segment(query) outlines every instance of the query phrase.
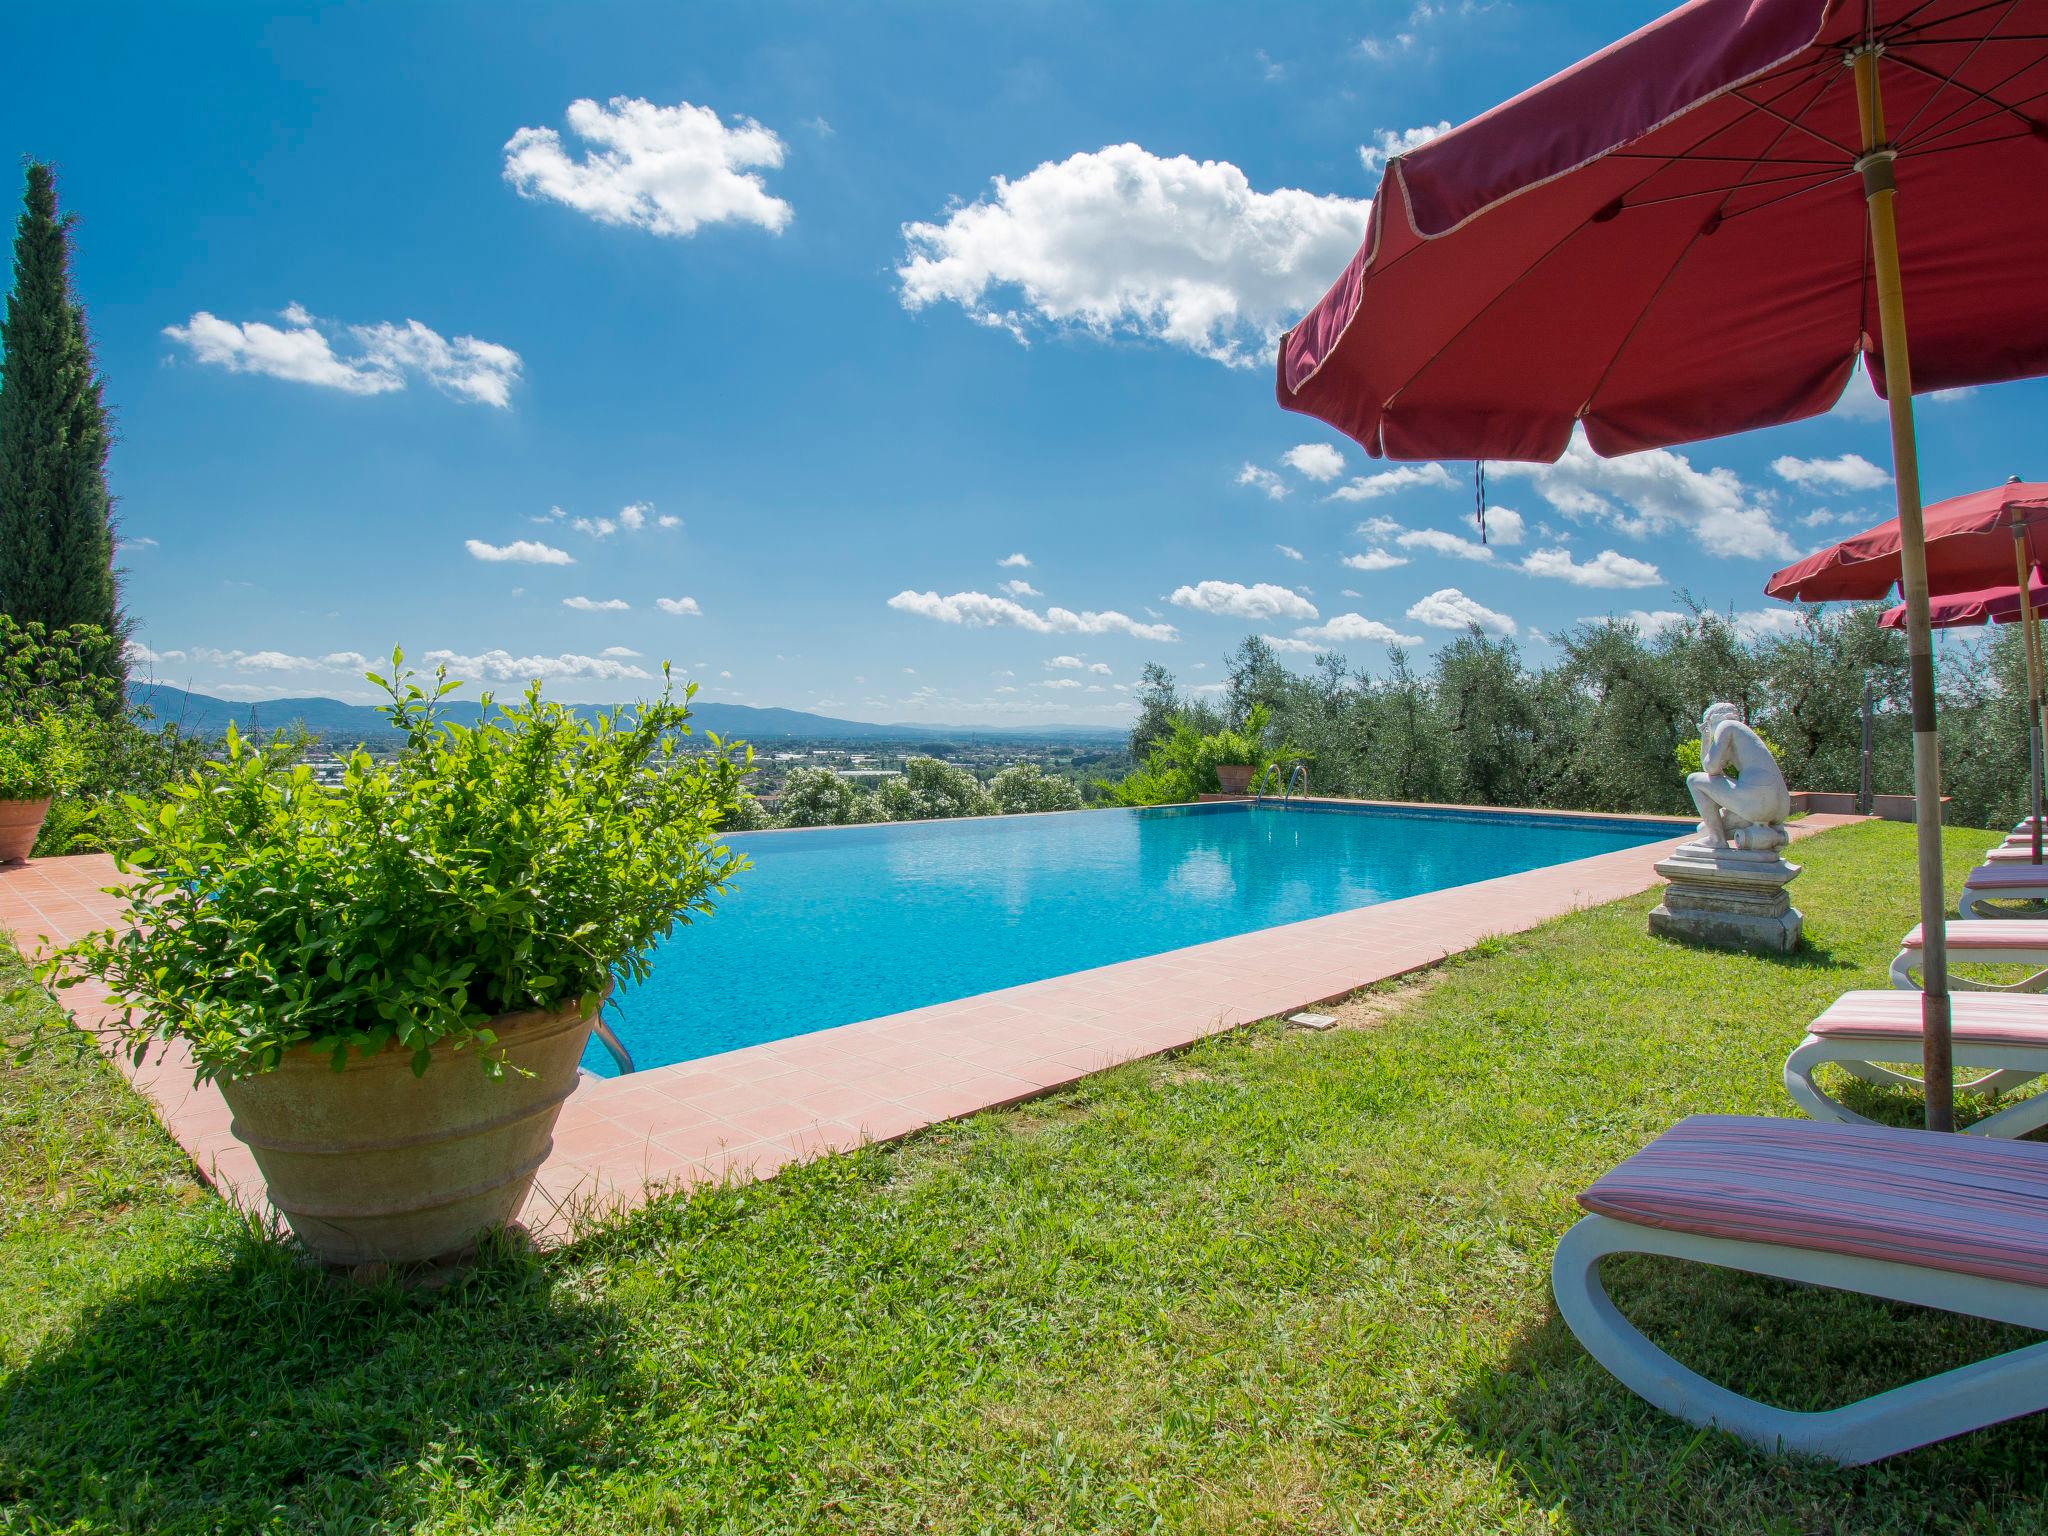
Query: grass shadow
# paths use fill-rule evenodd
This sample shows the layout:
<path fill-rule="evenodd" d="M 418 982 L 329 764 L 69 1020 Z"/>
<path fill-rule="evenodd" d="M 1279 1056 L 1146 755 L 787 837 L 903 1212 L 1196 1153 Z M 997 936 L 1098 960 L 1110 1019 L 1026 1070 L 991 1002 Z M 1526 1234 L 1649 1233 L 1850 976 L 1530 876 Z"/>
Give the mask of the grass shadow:
<path fill-rule="evenodd" d="M 1826 1092 L 1849 1110 L 1881 1124 L 1906 1129 L 1926 1129 L 1925 1096 L 1916 1088 L 1872 1083 L 1836 1067 L 1822 1080 Z M 1954 1120 L 1959 1131 L 2044 1090 L 2038 1081 L 2023 1085 L 2019 1091 L 1993 1099 L 1980 1095 L 1958 1093 L 1954 1100 Z M 2048 1140 L 2048 1127 L 2039 1127 L 2016 1140 Z M 1903 1073 L 1918 1073 L 1919 1062 L 1903 1061 L 1890 1064 Z M 1966 1081 L 1983 1069 L 1963 1068 L 1956 1075 Z"/>
<path fill-rule="evenodd" d="M 1853 971 L 1862 969 L 1855 961 L 1839 958 L 1828 944 L 1816 941 L 1809 935 L 1802 937 L 1797 947 L 1789 953 L 1759 949 L 1733 950 L 1680 934 L 1665 932 L 1651 936 L 1658 942 L 1703 955 L 1733 955 L 1794 971 Z"/>
<path fill-rule="evenodd" d="M 1717 1431 L 1697 1429 L 1646 1404 L 1588 1357 L 1552 1307 L 1544 1306 L 1541 1322 L 1512 1342 L 1505 1357 L 1471 1369 L 1450 1404 L 1452 1418 L 1477 1451 L 1506 1470 L 1533 1501 L 1569 1516 L 1569 1528 L 1586 1536 L 1635 1536 L 1644 1531 L 1884 1533 L 2048 1529 L 2048 1415 L 2032 1415 L 1857 1469 L 1760 1451 Z M 2030 1330 L 1675 1260 L 1628 1254 L 1607 1259 L 1601 1269 L 1616 1304 L 1654 1342 L 1706 1378 L 1773 1405 L 1804 1411 L 1831 1408 L 2039 1340 Z M 1674 1507 L 1688 1511 L 1683 1525 L 1670 1522 Z"/>
<path fill-rule="evenodd" d="M 605 1447 L 600 1421 L 629 1412 L 636 1389 L 620 1320 L 607 1304 L 570 1295 L 548 1263 L 509 1240 L 494 1242 L 440 1291 L 408 1290 L 388 1281 L 365 1289 L 248 1230 L 235 1230 L 199 1261 L 144 1276 L 84 1312 L 0 1382 L 0 1505 L 29 1528 L 191 1532 L 269 1528 L 369 1529 L 411 1525 L 409 1515 L 468 1479 L 480 1485 L 601 1473 L 619 1450 Z"/>

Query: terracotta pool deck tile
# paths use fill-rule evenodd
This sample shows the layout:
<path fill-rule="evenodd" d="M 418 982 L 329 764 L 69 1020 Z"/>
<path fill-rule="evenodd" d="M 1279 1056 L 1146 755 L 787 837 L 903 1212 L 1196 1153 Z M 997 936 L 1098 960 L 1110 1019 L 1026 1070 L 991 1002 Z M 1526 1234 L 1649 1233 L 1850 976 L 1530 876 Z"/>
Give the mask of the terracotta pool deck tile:
<path fill-rule="evenodd" d="M 903 1136 L 940 1120 L 1025 1098 L 1120 1063 L 1180 1047 L 1227 1028 L 1346 995 L 1361 986 L 1434 963 L 1488 935 L 1516 932 L 1575 909 L 1642 892 L 1657 883 L 1650 865 L 1689 830 L 1675 824 L 1673 839 L 1194 946 L 609 1079 L 584 1077 L 570 1099 L 521 1220 L 547 1242 L 566 1240 L 583 1212 L 631 1207 L 658 1193 L 736 1178 L 765 1177 L 794 1160 Z M 117 1063 L 222 1196 L 260 1214 L 268 1208 L 253 1156 L 231 1136 L 231 1116 L 216 1087 L 193 1082 L 188 1050 L 153 1046 L 144 1064 Z M 124 903 L 98 889 L 118 880 L 110 858 L 92 855 L 0 868 L 0 920 L 25 954 L 121 919 Z M 62 999 L 88 1027 L 110 1018 L 103 992 L 81 985 Z M 1793 827 L 1799 838 L 1858 819 L 1816 814 Z"/>
<path fill-rule="evenodd" d="M 554 1136 L 553 1156 L 573 1161 L 601 1156 L 630 1147 L 644 1140 L 646 1132 L 622 1125 L 607 1118 L 565 1129 L 558 1123 Z"/>

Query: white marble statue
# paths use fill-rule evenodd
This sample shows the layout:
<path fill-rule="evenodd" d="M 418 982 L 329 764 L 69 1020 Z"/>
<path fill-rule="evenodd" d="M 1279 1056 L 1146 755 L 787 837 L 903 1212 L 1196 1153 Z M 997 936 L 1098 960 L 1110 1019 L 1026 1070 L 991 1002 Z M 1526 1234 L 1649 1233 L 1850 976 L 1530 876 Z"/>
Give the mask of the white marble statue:
<path fill-rule="evenodd" d="M 1701 722 L 1702 770 L 1688 775 L 1687 785 L 1701 816 L 1698 847 L 1762 851 L 1783 847 L 1789 840 L 1784 825 L 1791 812 L 1789 787 L 1769 748 L 1742 719 L 1740 711 L 1733 703 L 1717 702 L 1707 708 Z"/>

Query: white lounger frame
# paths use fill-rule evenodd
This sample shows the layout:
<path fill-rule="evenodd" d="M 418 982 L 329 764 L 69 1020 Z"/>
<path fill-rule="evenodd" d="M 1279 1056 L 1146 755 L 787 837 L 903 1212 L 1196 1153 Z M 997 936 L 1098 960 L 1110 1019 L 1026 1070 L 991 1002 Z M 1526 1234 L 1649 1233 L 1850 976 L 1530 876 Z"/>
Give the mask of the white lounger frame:
<path fill-rule="evenodd" d="M 2039 967 L 2033 974 L 2013 983 L 2001 984 L 1975 980 L 1951 971 L 1948 979 L 1951 990 L 2037 993 L 2048 989 L 2048 945 L 2022 948 L 2008 946 L 1995 949 L 1959 944 L 1951 930 L 1948 947 L 1951 966 L 1960 959 L 1982 964 L 2018 964 Z M 1902 946 L 1889 968 L 1889 978 L 1894 989 L 1919 990 L 1914 975 L 1922 950 Z"/>
<path fill-rule="evenodd" d="M 1921 1081 L 1879 1065 L 1871 1057 L 1890 1059 L 1898 1052 L 1915 1048 L 1910 1038 L 1843 1035 L 1809 1036 L 1787 1056 L 1783 1072 L 1785 1088 L 1801 1108 L 1818 1120 L 1867 1125 L 1880 1123 L 1861 1115 L 1825 1094 L 1814 1082 L 1814 1069 L 1829 1061 L 1870 1084 L 1924 1090 Z M 1954 1086 L 1957 1093 L 1995 1097 L 2012 1091 L 2048 1073 L 2048 1047 L 1978 1044 L 1958 1039 L 1952 1047 L 1955 1066 L 1992 1068 L 1986 1075 Z M 2048 1122 L 2048 1093 L 2044 1091 L 1969 1126 L 1964 1134 L 2013 1139 Z"/>
<path fill-rule="evenodd" d="M 1974 886 L 1966 881 L 1958 906 L 1959 916 L 1966 919 L 1992 919 L 2018 917 L 2042 917 L 2040 910 L 2017 909 L 1985 904 L 2001 902 L 2048 902 L 2048 866 L 2043 866 L 2043 874 L 2036 882 L 1992 887 Z M 2009 869 L 2013 865 L 1991 865 L 1990 868 Z"/>
<path fill-rule="evenodd" d="M 2048 1340 L 1829 1410 L 1807 1413 L 1768 1406 L 1712 1383 L 1658 1348 L 1619 1313 L 1599 1279 L 1599 1260 L 1610 1253 L 1643 1253 L 1690 1260 L 2048 1331 L 2048 1289 L 1894 1262 L 1651 1228 L 1599 1215 L 1587 1215 L 1564 1235 L 1552 1263 L 1552 1284 L 1560 1314 L 1588 1352 L 1626 1386 L 1660 1409 L 1696 1425 L 1713 1426 L 1766 1450 L 1814 1455 L 1846 1465 L 1860 1465 L 2048 1407 Z"/>

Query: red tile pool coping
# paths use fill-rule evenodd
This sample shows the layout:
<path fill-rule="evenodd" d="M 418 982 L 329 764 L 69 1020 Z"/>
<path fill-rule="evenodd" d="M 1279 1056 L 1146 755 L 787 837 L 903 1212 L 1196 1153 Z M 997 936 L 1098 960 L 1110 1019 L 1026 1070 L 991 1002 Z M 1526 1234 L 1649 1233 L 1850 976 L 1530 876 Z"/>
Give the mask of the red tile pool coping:
<path fill-rule="evenodd" d="M 1364 986 L 1437 963 L 1486 936 L 1523 931 L 1572 910 L 1637 894 L 1659 883 L 1651 865 L 1691 831 L 1676 823 L 1672 839 L 1263 930 L 609 1079 L 585 1077 L 563 1109 L 552 1148 L 521 1219 L 540 1238 L 560 1241 L 586 1212 L 636 1206 L 655 1193 L 729 1179 L 765 1178 L 791 1162 L 904 1136 L 925 1127 L 1046 1093 L 1110 1066 L 1172 1050 L 1232 1028 L 1344 996 Z M 265 1186 L 217 1088 L 193 1083 L 189 1056 L 175 1043 L 121 1068 L 215 1190 L 247 1210 L 267 1210 Z M 87 854 L 0 868 L 0 922 L 25 954 L 123 919 L 110 857 Z M 111 1017 L 101 995 L 82 985 L 65 999 L 88 1028 Z M 1862 818 L 1812 814 L 1792 829 L 1799 838 Z"/>

